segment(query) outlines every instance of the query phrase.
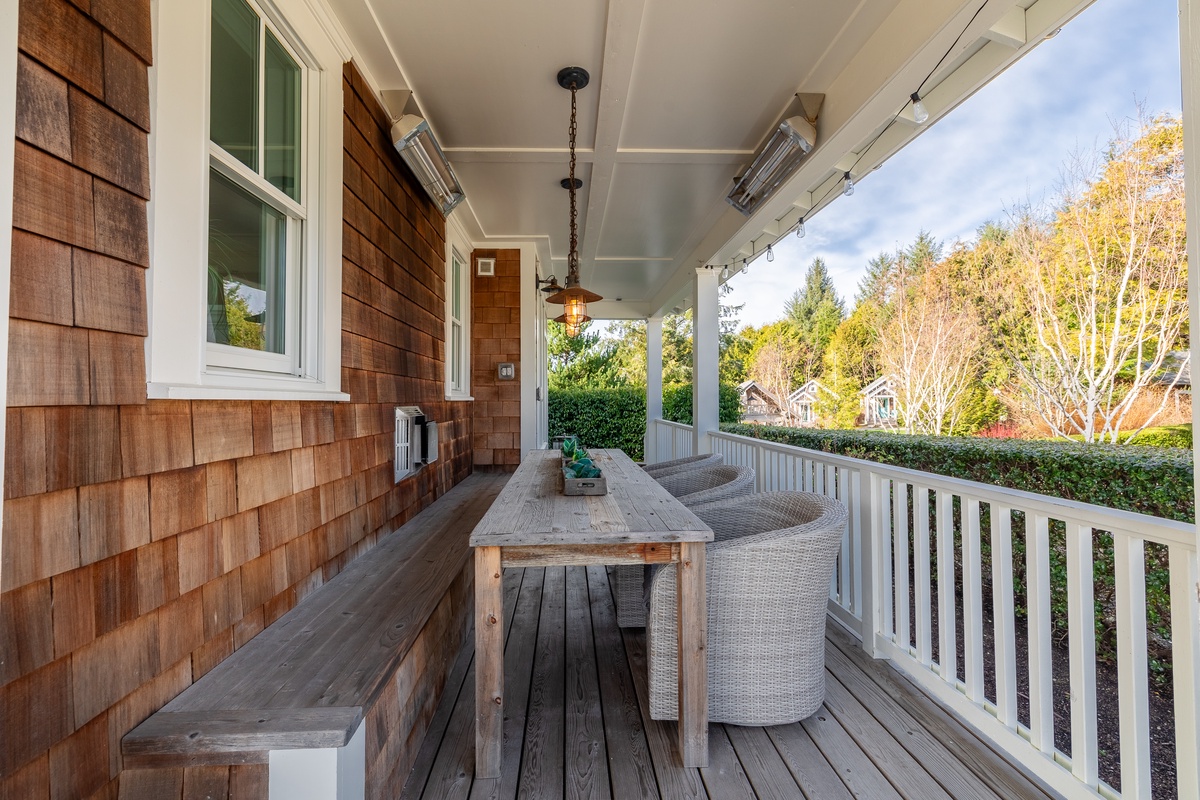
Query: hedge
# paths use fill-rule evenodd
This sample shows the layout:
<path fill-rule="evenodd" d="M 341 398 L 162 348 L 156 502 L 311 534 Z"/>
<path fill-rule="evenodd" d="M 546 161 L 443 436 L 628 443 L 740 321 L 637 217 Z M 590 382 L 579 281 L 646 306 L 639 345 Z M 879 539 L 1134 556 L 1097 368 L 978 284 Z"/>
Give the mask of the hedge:
<path fill-rule="evenodd" d="M 886 432 L 807 429 L 749 425 L 721 425 L 726 432 L 933 473 L 1187 522 L 1195 520 L 1192 452 L 1176 448 L 1077 444 L 1072 442 L 907 435 Z"/>
<path fill-rule="evenodd" d="M 646 420 L 645 389 L 637 387 L 607 389 L 588 389 L 567 391 L 551 390 L 548 395 L 548 429 L 551 437 L 566 434 L 578 435 L 586 448 L 620 448 L 636 461 L 642 461 Z"/>
<path fill-rule="evenodd" d="M 664 387 L 663 400 L 663 418 L 669 421 L 690 425 L 692 424 L 692 387 L 690 383 Z M 740 399 L 736 387 L 722 383 L 719 388 L 719 423 L 737 423 L 741 417 Z"/>
<path fill-rule="evenodd" d="M 623 449 L 633 460 L 642 461 L 646 420 L 645 389 L 640 386 L 608 389 L 551 390 L 548 395 L 549 433 L 551 437 L 569 433 L 579 436 L 586 447 Z M 692 413 L 691 384 L 664 388 L 664 419 L 691 425 Z M 720 422 L 737 422 L 740 413 L 737 389 L 731 386 L 720 385 Z"/>

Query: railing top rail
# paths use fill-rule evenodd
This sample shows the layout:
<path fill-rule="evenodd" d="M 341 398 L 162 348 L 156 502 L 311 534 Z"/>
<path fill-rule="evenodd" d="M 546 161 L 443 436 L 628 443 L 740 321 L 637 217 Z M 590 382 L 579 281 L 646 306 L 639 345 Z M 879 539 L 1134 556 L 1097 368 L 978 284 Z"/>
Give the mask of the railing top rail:
<path fill-rule="evenodd" d="M 675 428 L 690 431 L 694 430 L 692 426 L 679 423 L 659 418 L 654 419 L 651 423 L 659 424 Z"/>
<path fill-rule="evenodd" d="M 873 473 L 881 477 L 932 489 L 939 489 L 991 503 L 1062 520 L 1069 520 L 1085 526 L 1107 531 L 1126 533 L 1145 540 L 1161 544 L 1179 545 L 1192 550 L 1197 550 L 1196 525 L 1148 515 L 1105 507 L 905 468 L 724 432 L 710 432 L 715 439 L 753 445 L 782 453 L 795 454 L 847 469 Z"/>

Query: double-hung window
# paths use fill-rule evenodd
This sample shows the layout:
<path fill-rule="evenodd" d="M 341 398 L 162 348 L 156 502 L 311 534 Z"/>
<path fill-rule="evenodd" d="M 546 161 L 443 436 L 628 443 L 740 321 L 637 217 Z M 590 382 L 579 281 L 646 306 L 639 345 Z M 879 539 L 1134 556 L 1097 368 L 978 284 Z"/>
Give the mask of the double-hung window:
<path fill-rule="evenodd" d="M 448 310 L 449 330 L 447 350 L 447 359 L 451 394 L 465 394 L 467 390 L 465 377 L 466 361 L 466 334 L 464 329 L 465 309 L 467 294 L 467 279 L 465 261 L 456 250 L 452 249 L 450 257 L 450 267 L 448 279 Z"/>
<path fill-rule="evenodd" d="M 304 0 L 191 0 L 161 4 L 156 21 L 152 168 L 149 393 L 152 397 L 278 397 L 346 399 L 338 390 L 340 370 L 342 62 L 347 58 L 324 19 Z"/>

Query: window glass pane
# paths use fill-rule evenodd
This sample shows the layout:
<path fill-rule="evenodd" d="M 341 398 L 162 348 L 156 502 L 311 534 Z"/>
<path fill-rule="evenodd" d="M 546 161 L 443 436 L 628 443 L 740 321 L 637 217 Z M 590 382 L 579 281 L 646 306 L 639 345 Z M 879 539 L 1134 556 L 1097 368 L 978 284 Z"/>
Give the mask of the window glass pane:
<path fill-rule="evenodd" d="M 269 30 L 266 33 L 265 58 L 265 96 L 264 100 L 265 176 L 268 181 L 293 199 L 299 201 L 300 183 L 300 139 L 301 69 Z"/>
<path fill-rule="evenodd" d="M 210 174 L 208 293 L 208 342 L 282 354 L 285 349 L 285 267 L 287 220 L 283 214 L 252 196 L 213 170 Z"/>
<path fill-rule="evenodd" d="M 452 388 L 457 389 L 462 389 L 462 381 L 461 377 L 462 367 L 462 325 L 455 321 L 452 325 L 451 356 L 451 374 Z"/>
<path fill-rule="evenodd" d="M 258 117 L 258 59 L 259 19 L 243 0 L 213 0 L 212 5 L 210 112 L 210 139 L 252 169 L 257 169 Z"/>
<path fill-rule="evenodd" d="M 462 266 L 457 256 L 455 254 L 452 258 L 452 298 L 451 307 L 452 317 L 458 320 L 462 320 L 461 292 L 462 294 Z"/>

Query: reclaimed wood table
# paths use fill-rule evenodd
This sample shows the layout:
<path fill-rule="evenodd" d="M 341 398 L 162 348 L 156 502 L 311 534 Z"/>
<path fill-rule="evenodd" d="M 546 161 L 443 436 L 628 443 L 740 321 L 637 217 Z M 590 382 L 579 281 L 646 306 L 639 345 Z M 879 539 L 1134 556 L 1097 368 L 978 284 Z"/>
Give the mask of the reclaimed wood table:
<path fill-rule="evenodd" d="M 558 450 L 530 451 L 471 535 L 469 544 L 475 548 L 476 714 L 476 778 L 500 777 L 504 711 L 502 567 L 677 563 L 679 690 L 678 744 L 683 767 L 707 767 L 708 757 L 705 568 L 705 543 L 713 540 L 713 531 L 673 497 L 621 450 L 590 450 L 590 454 L 607 479 L 608 495 L 567 497 L 561 494 L 561 468 Z"/>

